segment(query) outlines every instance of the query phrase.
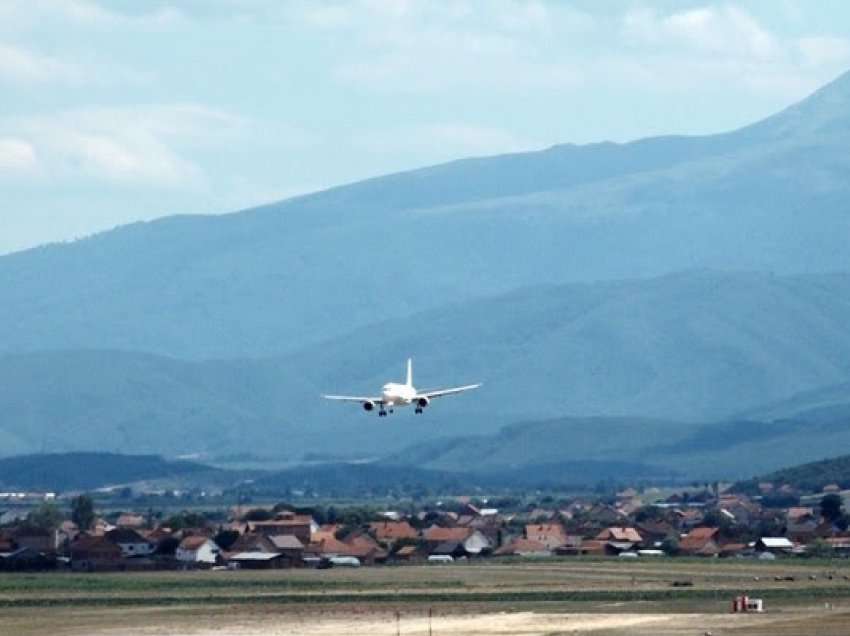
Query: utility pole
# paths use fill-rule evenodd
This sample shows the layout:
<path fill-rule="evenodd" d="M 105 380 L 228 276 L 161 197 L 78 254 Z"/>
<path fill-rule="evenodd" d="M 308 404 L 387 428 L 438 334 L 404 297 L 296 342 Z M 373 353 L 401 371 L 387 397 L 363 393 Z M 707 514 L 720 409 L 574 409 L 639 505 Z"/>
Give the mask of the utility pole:
<path fill-rule="evenodd" d="M 432 616 L 433 608 L 429 606 L 428 613 L 428 636 L 432 636 Z"/>

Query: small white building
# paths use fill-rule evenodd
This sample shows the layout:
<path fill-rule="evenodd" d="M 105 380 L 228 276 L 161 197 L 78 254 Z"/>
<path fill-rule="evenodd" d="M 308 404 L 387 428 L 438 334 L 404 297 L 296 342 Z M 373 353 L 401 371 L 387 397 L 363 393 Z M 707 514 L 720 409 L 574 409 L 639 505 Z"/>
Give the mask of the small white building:
<path fill-rule="evenodd" d="M 175 554 L 176 560 L 186 563 L 215 564 L 220 553 L 220 549 L 215 542 L 208 538 L 203 536 L 190 536 L 183 539 L 176 550 Z"/>
<path fill-rule="evenodd" d="M 755 550 L 758 552 L 766 552 L 775 554 L 782 553 L 790 553 L 794 547 L 793 543 L 788 538 L 782 537 L 761 537 L 755 544 Z"/>
<path fill-rule="evenodd" d="M 464 549 L 468 554 L 473 555 L 479 554 L 483 551 L 488 550 L 492 548 L 492 543 L 484 534 L 477 530 L 474 530 L 462 543 Z"/>

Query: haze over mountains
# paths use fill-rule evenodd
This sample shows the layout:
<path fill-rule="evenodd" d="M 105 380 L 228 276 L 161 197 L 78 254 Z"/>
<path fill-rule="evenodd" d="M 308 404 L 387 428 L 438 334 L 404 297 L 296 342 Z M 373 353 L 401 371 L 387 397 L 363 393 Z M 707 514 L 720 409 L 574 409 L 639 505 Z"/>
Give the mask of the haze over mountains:
<path fill-rule="evenodd" d="M 799 104 L 752 126 L 719 136 L 654 138 L 626 144 L 563 145 L 541 152 L 472 159 L 370 180 L 222 217 L 173 217 L 124 227 L 67 245 L 53 245 L 0 258 L 0 453 L 96 449 L 167 453 L 223 453 L 256 449 L 291 459 L 311 450 L 384 455 L 409 443 L 458 433 L 492 433 L 507 424 L 573 416 L 640 417 L 675 423 L 685 435 L 700 423 L 723 420 L 800 393 L 850 383 L 850 274 L 850 254 L 850 75 L 844 75 Z M 413 354 L 420 385 L 486 380 L 485 390 L 430 409 L 422 419 L 394 418 L 378 425 L 353 409 L 319 402 L 320 391 L 371 393 L 384 381 L 401 375 L 402 361 Z M 838 391 L 830 404 L 847 404 Z"/>

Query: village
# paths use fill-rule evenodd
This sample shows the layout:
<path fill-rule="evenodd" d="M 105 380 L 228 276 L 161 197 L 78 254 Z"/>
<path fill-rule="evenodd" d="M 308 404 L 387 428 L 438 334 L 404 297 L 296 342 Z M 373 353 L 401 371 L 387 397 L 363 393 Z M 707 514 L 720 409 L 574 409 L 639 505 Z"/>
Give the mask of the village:
<path fill-rule="evenodd" d="M 363 506 L 236 505 L 216 512 L 187 510 L 170 516 L 156 515 L 152 509 L 95 514 L 95 502 L 84 493 L 66 500 L 51 493 L 25 514 L 4 513 L 0 527 L 0 571 L 68 570 L 78 572 L 131 571 L 182 569 L 253 569 L 349 567 L 415 564 L 447 564 L 471 561 L 552 558 L 610 557 L 618 559 L 701 558 L 748 558 L 764 560 L 795 558 L 842 558 L 850 556 L 850 534 L 837 485 L 803 503 L 787 490 L 762 482 L 759 495 L 724 492 L 715 487 L 673 493 L 660 499 L 658 489 L 636 490 L 630 487 L 610 497 L 556 499 L 548 495 L 527 503 L 518 498 L 484 498 L 454 497 L 428 503 L 406 503 L 402 511 Z M 785 500 L 794 505 L 765 505 Z"/>

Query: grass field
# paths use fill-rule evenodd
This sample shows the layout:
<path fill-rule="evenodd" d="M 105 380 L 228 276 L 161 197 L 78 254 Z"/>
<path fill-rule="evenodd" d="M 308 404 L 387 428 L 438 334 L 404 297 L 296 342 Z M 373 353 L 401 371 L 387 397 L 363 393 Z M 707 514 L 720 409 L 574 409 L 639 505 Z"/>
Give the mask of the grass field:
<path fill-rule="evenodd" d="M 263 634 L 428 634 L 428 612 L 432 634 L 703 634 L 850 634 L 850 564 L 844 562 L 683 560 L 560 559 L 556 560 L 350 569 L 89 574 L 9 574 L 0 576 L 0 633 L 26 636 L 95 634 L 117 636 L 162 634 L 207 636 L 229 634 L 256 636 Z M 768 612 L 760 616 L 729 615 L 730 598 L 743 591 L 765 599 Z M 673 581 L 693 583 L 686 587 L 673 587 Z M 775 579 L 794 576 L 793 581 Z"/>

